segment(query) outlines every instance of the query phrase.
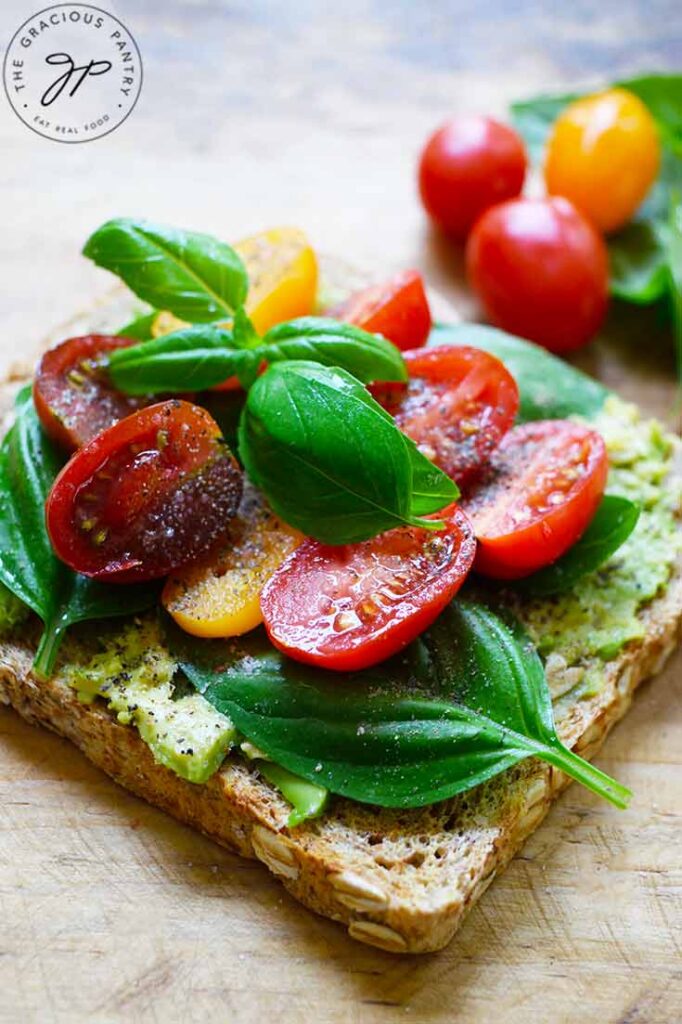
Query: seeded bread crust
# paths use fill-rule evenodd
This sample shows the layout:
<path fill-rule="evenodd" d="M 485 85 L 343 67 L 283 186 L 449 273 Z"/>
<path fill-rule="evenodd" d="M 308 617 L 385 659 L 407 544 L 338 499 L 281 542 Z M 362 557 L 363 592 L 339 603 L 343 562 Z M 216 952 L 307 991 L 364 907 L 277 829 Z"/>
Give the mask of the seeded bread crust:
<path fill-rule="evenodd" d="M 571 780 L 553 768 L 531 759 L 470 792 L 430 807 L 410 811 L 381 809 L 337 798 L 322 819 L 288 830 L 286 804 L 253 767 L 231 758 L 208 783 L 195 786 L 157 763 L 135 729 L 121 724 L 102 704 L 83 705 L 58 676 L 46 684 L 36 681 L 30 672 L 37 634 L 30 625 L 21 640 L 0 642 L 0 699 L 14 707 L 27 721 L 44 726 L 72 741 L 90 760 L 126 788 L 241 855 L 260 859 L 304 906 L 344 924 L 353 938 L 395 953 L 431 952 L 446 946 L 472 906 L 543 819 L 553 800 Z M 588 760 L 595 755 L 612 726 L 626 713 L 638 683 L 658 672 L 679 641 L 682 624 L 682 571 L 679 565 L 665 592 L 640 613 L 647 632 L 641 641 L 630 645 L 608 667 L 605 685 L 597 696 L 575 704 L 558 727 L 562 740 Z M 46 346 L 66 336 L 97 330 L 110 330 L 131 318 L 131 299 L 121 290 L 47 339 Z M 28 378 L 25 366 L 11 373 L 0 394 L 3 414 L 8 411 L 16 388 Z M 358 281 L 334 263 L 326 269 L 336 289 Z"/>

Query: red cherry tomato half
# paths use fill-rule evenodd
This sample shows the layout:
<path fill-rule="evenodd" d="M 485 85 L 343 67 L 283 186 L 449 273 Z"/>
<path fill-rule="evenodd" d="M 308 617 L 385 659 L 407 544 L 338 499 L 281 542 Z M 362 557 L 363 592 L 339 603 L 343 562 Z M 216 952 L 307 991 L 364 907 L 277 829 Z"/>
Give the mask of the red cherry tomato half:
<path fill-rule="evenodd" d="M 601 435 L 569 420 L 532 422 L 515 428 L 506 435 L 491 458 L 489 470 L 479 486 L 468 496 L 464 506 L 472 521 L 478 542 L 475 570 L 485 575 L 502 579 L 513 579 L 525 576 L 553 562 L 578 540 L 593 518 L 604 491 L 608 468 L 607 454 Z"/>
<path fill-rule="evenodd" d="M 420 347 L 426 342 L 432 325 L 430 310 L 421 275 L 415 270 L 401 272 L 382 284 L 371 286 L 352 295 L 342 304 L 328 312 L 328 316 L 353 324 L 370 333 L 381 334 L 402 350 Z"/>
<path fill-rule="evenodd" d="M 476 547 L 471 524 L 455 504 L 437 516 L 446 522 L 445 528 L 436 532 L 402 526 L 359 544 L 330 547 L 309 538 L 291 554 L 269 580 L 261 593 L 261 608 L 266 629 L 273 644 L 294 659 L 338 671 L 355 671 L 382 661 L 403 648 L 431 624 L 459 589 L 472 565 Z"/>
<path fill-rule="evenodd" d="M 205 410 L 184 401 L 172 400 L 136 412 L 104 431 L 73 455 L 56 479 L 46 505 L 47 528 L 55 553 L 71 568 L 90 577 L 115 582 L 155 579 L 198 557 L 224 536 L 242 496 L 242 472 L 223 440 L 217 424 Z"/>
<path fill-rule="evenodd" d="M 463 116 L 449 121 L 431 136 L 422 152 L 418 174 L 421 197 L 427 213 L 445 232 L 457 240 L 464 241 L 475 221 L 490 206 L 519 195 L 525 178 L 527 159 L 521 139 L 511 128 L 487 117 Z"/>
<path fill-rule="evenodd" d="M 107 354 L 116 349 L 126 347 L 136 343 L 134 339 L 102 335 L 87 335 L 66 340 L 43 355 L 37 370 L 33 387 L 35 407 L 44 429 L 55 442 L 68 451 L 73 451 L 85 444 L 101 431 L 148 403 L 147 399 L 127 396 L 119 392 L 108 383 L 103 366 Z"/>
<path fill-rule="evenodd" d="M 604 319 L 608 300 L 608 257 L 604 242 L 584 216 L 566 199 L 555 197 L 548 199 L 522 199 L 501 204 L 487 211 L 476 224 L 469 238 L 466 253 L 467 272 L 472 286 L 478 294 L 490 320 L 503 329 L 531 340 L 554 352 L 565 353 L 581 347 L 595 334 Z"/>
<path fill-rule="evenodd" d="M 422 452 L 462 486 L 478 473 L 513 422 L 519 405 L 519 393 L 515 380 L 498 358 L 473 347 L 448 345 L 406 352 L 404 356 L 410 378 L 407 385 L 374 385 L 371 390 L 374 395 L 394 417 L 399 428 L 417 444 Z"/>

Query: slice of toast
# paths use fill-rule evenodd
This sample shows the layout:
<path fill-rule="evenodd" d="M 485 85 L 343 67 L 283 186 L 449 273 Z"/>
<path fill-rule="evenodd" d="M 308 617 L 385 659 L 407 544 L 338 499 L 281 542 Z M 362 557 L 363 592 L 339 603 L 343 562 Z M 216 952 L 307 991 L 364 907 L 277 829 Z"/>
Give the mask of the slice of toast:
<path fill-rule="evenodd" d="M 286 825 L 289 809 L 279 794 L 248 765 L 231 756 L 209 783 L 195 786 L 157 763 L 133 726 L 122 725 L 102 704 L 83 705 L 59 676 L 47 683 L 37 682 L 30 673 L 37 632 L 29 625 L 22 640 L 0 641 L 0 697 L 30 722 L 44 725 L 75 743 L 89 759 L 125 787 L 243 856 L 259 858 L 299 901 L 319 913 L 346 924 L 351 937 L 392 952 L 424 952 L 438 950 L 448 943 L 464 916 L 545 815 L 553 799 L 571 780 L 542 762 L 530 760 L 467 793 L 433 806 L 410 810 L 387 810 L 335 797 L 324 816 L 289 831 Z M 589 760 L 596 752 L 614 723 L 628 710 L 635 688 L 642 680 L 658 672 L 678 642 L 682 617 L 682 571 L 678 567 L 664 593 L 639 612 L 646 634 L 608 664 L 605 684 L 597 695 L 577 702 L 559 724 L 562 741 Z M 134 315 L 135 301 L 121 290 L 47 339 L 46 345 L 73 334 L 116 329 Z M 2 412 L 8 413 L 16 387 L 27 379 L 26 369 L 17 368 L 1 388 Z M 326 270 L 336 292 L 358 283 L 344 268 L 332 263 Z"/>

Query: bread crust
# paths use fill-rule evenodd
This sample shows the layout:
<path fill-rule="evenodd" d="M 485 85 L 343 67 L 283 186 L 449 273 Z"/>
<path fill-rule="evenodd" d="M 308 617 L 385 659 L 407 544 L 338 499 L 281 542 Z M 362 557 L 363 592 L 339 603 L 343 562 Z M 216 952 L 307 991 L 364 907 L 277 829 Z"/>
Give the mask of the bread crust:
<path fill-rule="evenodd" d="M 30 671 L 35 645 L 32 628 L 22 640 L 0 642 L 0 697 L 30 723 L 42 725 L 70 740 L 94 763 L 124 787 L 239 854 L 261 860 L 295 898 L 314 911 L 345 924 L 351 937 L 391 952 L 419 953 L 439 950 L 449 942 L 468 911 L 546 815 L 551 803 L 570 781 L 562 772 L 532 759 L 465 794 L 433 806 L 411 810 L 380 809 L 336 797 L 325 816 L 290 830 L 286 825 L 289 808 L 252 766 L 230 757 L 221 770 L 203 785 L 190 784 L 156 762 L 133 726 L 122 725 L 102 703 L 83 705 L 59 676 L 47 683 L 38 682 Z M 574 705 L 559 729 L 562 740 L 585 758 L 593 758 L 613 725 L 627 712 L 637 685 L 660 670 L 679 640 L 682 623 L 682 573 L 677 569 L 665 592 L 640 612 L 646 631 L 642 640 L 627 646 L 607 667 L 605 684 L 597 696 Z M 130 298 L 118 291 L 99 308 L 75 319 L 58 337 L 123 323 L 130 315 Z M 24 372 L 18 370 L 4 386 L 5 408 Z"/>

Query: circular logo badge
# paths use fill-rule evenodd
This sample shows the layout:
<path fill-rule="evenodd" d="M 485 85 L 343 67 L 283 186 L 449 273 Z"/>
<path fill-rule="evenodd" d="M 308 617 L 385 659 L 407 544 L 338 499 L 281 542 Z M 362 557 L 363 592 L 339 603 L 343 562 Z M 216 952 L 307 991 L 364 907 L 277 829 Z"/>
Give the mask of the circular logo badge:
<path fill-rule="evenodd" d="M 12 38 L 6 53 L 3 68 L 4 85 L 9 101 L 18 117 L 33 131 L 50 140 L 66 143 L 88 142 L 114 131 L 130 114 L 138 98 L 142 83 L 142 60 L 135 40 L 122 22 L 108 12 L 87 4 L 63 3 L 46 8 L 25 21 Z"/>

